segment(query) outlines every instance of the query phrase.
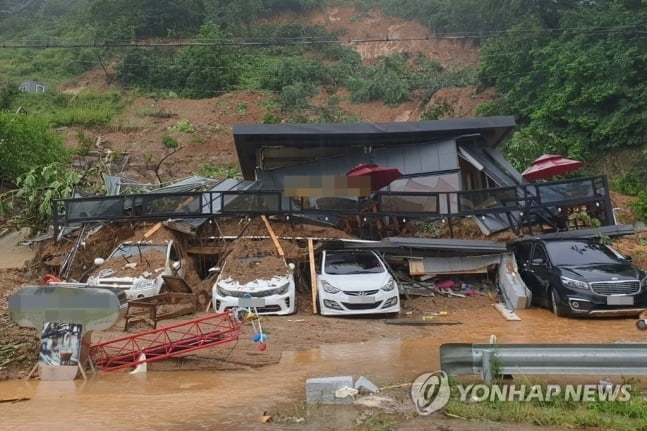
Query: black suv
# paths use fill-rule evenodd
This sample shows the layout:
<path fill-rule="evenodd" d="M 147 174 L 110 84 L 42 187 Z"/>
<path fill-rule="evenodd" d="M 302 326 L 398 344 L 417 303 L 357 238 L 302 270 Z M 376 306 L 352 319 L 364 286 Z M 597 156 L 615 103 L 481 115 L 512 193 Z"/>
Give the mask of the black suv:
<path fill-rule="evenodd" d="M 550 308 L 557 316 L 578 315 L 603 315 L 612 316 L 625 315 L 634 316 L 647 309 L 647 274 L 630 263 L 630 258 L 623 256 L 615 250 L 596 239 L 582 238 L 536 238 L 518 239 L 510 244 L 516 259 L 520 275 L 532 293 L 532 303 Z"/>

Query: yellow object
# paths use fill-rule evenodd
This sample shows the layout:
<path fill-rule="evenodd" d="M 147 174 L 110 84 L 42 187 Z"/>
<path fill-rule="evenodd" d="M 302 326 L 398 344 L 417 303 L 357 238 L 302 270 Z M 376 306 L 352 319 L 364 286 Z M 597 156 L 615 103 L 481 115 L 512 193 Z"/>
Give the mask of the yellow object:
<path fill-rule="evenodd" d="M 449 315 L 449 312 L 447 311 L 440 311 L 439 314 L 441 316 L 445 316 Z"/>

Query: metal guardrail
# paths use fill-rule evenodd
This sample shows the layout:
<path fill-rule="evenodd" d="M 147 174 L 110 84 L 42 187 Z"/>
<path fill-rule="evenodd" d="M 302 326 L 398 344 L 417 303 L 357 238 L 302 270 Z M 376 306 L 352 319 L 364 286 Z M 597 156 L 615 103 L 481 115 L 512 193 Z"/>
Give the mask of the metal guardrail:
<path fill-rule="evenodd" d="M 569 375 L 623 375 L 630 376 L 647 375 L 647 344 L 479 344 L 449 343 L 441 345 L 440 350 L 441 369 L 449 375 L 480 375 L 484 382 L 490 383 L 494 377 L 502 375 L 546 375 L 550 374 Z"/>

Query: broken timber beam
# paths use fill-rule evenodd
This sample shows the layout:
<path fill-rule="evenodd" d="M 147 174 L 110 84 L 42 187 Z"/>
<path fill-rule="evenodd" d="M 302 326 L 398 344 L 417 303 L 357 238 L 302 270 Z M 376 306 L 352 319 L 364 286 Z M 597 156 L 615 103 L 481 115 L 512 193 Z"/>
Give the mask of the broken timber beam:
<path fill-rule="evenodd" d="M 284 257 L 285 255 L 283 250 L 276 235 L 273 230 L 269 222 L 269 221 L 265 215 L 261 215 L 261 219 L 262 219 L 271 238 L 276 248 L 279 255 L 279 256 Z"/>
<path fill-rule="evenodd" d="M 163 226 L 163 224 L 162 222 L 158 222 L 150 229 L 143 235 L 144 239 L 148 239 L 151 236 Z"/>

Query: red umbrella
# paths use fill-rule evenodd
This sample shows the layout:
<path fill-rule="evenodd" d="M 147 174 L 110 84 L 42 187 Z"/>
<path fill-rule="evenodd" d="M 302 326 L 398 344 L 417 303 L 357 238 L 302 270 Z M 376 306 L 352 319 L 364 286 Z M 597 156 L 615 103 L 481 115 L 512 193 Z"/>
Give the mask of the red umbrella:
<path fill-rule="evenodd" d="M 382 167 L 375 164 L 361 164 L 347 172 L 346 176 L 370 176 L 371 190 L 374 191 L 381 189 L 395 180 L 401 177 L 400 171 L 396 168 Z"/>
<path fill-rule="evenodd" d="M 574 160 L 565 158 L 559 155 L 544 154 L 532 162 L 531 166 L 526 169 L 522 174 L 524 178 L 530 181 L 548 178 L 558 175 L 562 175 L 579 169 L 585 165 L 582 161 Z"/>

